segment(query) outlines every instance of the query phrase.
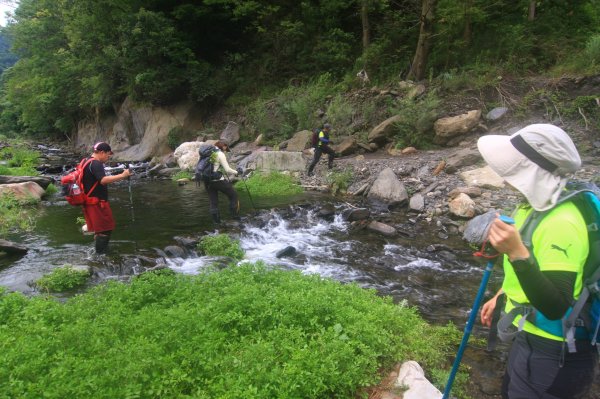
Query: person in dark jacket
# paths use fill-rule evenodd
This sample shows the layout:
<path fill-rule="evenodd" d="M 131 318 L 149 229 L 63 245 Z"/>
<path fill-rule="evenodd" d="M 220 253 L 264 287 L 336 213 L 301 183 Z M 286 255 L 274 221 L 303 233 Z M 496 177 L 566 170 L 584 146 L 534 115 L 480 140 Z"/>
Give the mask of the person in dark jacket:
<path fill-rule="evenodd" d="M 240 205 L 237 192 L 233 186 L 227 175 L 231 175 L 236 176 L 240 174 L 240 170 L 235 170 L 230 167 L 224 152 L 229 152 L 229 146 L 225 141 L 219 140 L 214 144 L 217 149 L 211 156 L 211 163 L 213 163 L 213 172 L 217 172 L 221 170 L 224 172 L 217 178 L 205 183 L 205 188 L 209 198 L 209 211 L 214 223 L 219 224 L 221 220 L 218 204 L 218 193 L 221 192 L 227 196 L 229 200 L 229 207 L 232 218 L 237 220 L 240 219 L 239 215 Z"/>
<path fill-rule="evenodd" d="M 323 125 L 323 129 L 319 132 L 318 141 L 315 147 L 314 156 L 312 161 L 308 169 L 308 176 L 312 176 L 315 167 L 319 161 L 323 153 L 328 154 L 328 168 L 331 169 L 333 168 L 333 163 L 335 155 L 335 151 L 330 147 L 331 142 L 329 136 L 331 129 L 331 125 L 327 123 Z"/>
<path fill-rule="evenodd" d="M 108 184 L 126 179 L 131 175 L 129 169 L 125 169 L 122 173 L 117 175 L 107 176 L 105 172 L 104 165 L 109 160 L 113 153 L 109 144 L 105 142 L 99 142 L 94 145 L 91 157 L 92 160 L 84 170 L 82 180 L 84 192 L 89 196 L 83 207 L 83 211 L 86 222 L 87 232 L 94 232 L 95 246 L 96 253 L 105 253 L 108 249 L 111 234 L 115 227 L 115 223 L 110 205 L 108 201 Z"/>

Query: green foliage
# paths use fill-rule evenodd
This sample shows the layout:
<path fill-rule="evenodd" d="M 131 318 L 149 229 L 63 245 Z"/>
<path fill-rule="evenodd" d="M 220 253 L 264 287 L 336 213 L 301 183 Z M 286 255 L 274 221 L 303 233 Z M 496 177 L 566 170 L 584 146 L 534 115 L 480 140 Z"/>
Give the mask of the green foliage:
<path fill-rule="evenodd" d="M 246 108 L 247 121 L 246 126 L 257 134 L 263 133 L 267 142 L 276 143 L 288 139 L 293 134 L 300 130 L 309 129 L 319 126 L 323 123 L 318 119 L 317 111 L 328 109 L 328 98 L 338 93 L 342 88 L 333 83 L 331 74 L 325 74 L 305 85 L 291 86 L 283 90 L 273 99 L 267 101 L 261 98 L 254 101 Z M 348 112 L 351 112 L 341 97 L 335 97 L 338 98 L 332 109 L 333 113 L 338 117 L 348 119 Z"/>
<path fill-rule="evenodd" d="M 175 126 L 168 132 L 167 139 L 167 143 L 169 147 L 173 150 L 175 150 L 184 140 L 184 130 L 182 126 Z"/>
<path fill-rule="evenodd" d="M 296 181 L 290 175 L 277 172 L 272 172 L 267 174 L 257 173 L 251 175 L 245 182 L 239 181 L 235 184 L 235 188 L 239 190 L 244 190 L 248 189 L 253 197 L 275 197 L 299 194 L 303 192 L 302 187 L 298 185 Z"/>
<path fill-rule="evenodd" d="M 35 227 L 35 217 L 37 209 L 32 206 L 38 203 L 32 199 L 26 200 L 22 199 L 18 199 L 11 193 L 6 193 L 0 196 L 0 237 L 4 237 L 10 232 L 15 230 L 30 231 Z"/>
<path fill-rule="evenodd" d="M 447 369 L 446 356 L 454 351 L 461 334 L 453 327 L 430 327 L 417 314 L 416 309 L 396 305 L 388 298 L 380 298 L 374 291 L 296 272 L 270 270 L 260 265 L 246 265 L 194 276 L 165 273 L 147 273 L 133 279 L 130 285 L 113 282 L 63 302 L 3 292 L 0 296 L 0 389 L 7 397 L 41 397 L 56 398 L 75 397 L 114 398 L 118 397 L 277 398 L 354 398 L 358 389 L 379 381 L 379 372 L 399 361 L 415 359 L 427 370 Z"/>
<path fill-rule="evenodd" d="M 0 150 L 0 160 L 5 164 L 0 164 L 0 175 L 25 176 L 36 176 L 40 174 L 35 168 L 38 164 L 40 154 L 36 151 L 28 149 L 23 145 L 16 144 L 12 146 L 6 147 Z"/>
<path fill-rule="evenodd" d="M 9 167 L 32 167 L 37 166 L 40 154 L 36 151 L 28 149 L 22 146 L 14 146 L 10 147 L 6 147 L 0 150 L 0 160 L 6 160 Z"/>
<path fill-rule="evenodd" d="M 247 125 L 250 138 L 263 133 L 268 144 L 277 144 L 297 131 L 321 125 L 324 119 L 339 124 L 359 116 L 340 93 L 349 87 L 359 88 L 356 71 L 366 69 L 373 85 L 385 85 L 405 77 L 415 52 L 419 30 L 420 2 L 394 2 L 387 0 L 322 0 L 316 8 L 304 2 L 213 0 L 209 1 L 143 2 L 108 0 L 55 1 L 49 0 L 21 0 L 15 12 L 15 22 L 2 30 L 2 37 L 10 38 L 13 53 L 20 59 L 3 73 L 0 91 L 0 129 L 10 135 L 26 133 L 46 137 L 71 136 L 81 120 L 97 118 L 114 111 L 114 106 L 128 97 L 137 102 L 164 105 L 190 99 L 209 112 L 230 98 L 233 104 L 247 103 Z M 431 79 L 446 75 L 449 86 L 486 87 L 495 76 L 565 71 L 598 72 L 598 27 L 600 23 L 597 0 L 583 0 L 574 2 L 538 1 L 534 20 L 528 21 L 526 2 L 499 0 L 492 5 L 483 0 L 463 2 L 439 0 L 435 12 L 436 17 L 426 67 Z M 370 29 L 370 42 L 364 45 L 360 9 L 365 5 Z"/>
<path fill-rule="evenodd" d="M 206 255 L 211 256 L 226 256 L 238 260 L 244 259 L 244 252 L 239 241 L 231 238 L 226 234 L 218 234 L 212 235 L 204 236 L 198 244 L 198 248 Z"/>
<path fill-rule="evenodd" d="M 171 180 L 176 181 L 182 179 L 188 179 L 192 180 L 193 178 L 194 177 L 192 172 L 187 170 L 182 170 L 178 172 L 171 177 Z"/>
<path fill-rule="evenodd" d="M 58 187 L 54 184 L 49 184 L 46 189 L 44 195 L 46 197 L 50 197 L 54 195 L 58 192 Z"/>
<path fill-rule="evenodd" d="M 74 269 L 72 265 L 65 265 L 62 267 L 56 268 L 50 273 L 42 277 L 35 282 L 36 286 L 44 290 L 52 292 L 62 292 L 67 291 L 85 284 L 89 275 L 89 271 Z"/>
<path fill-rule="evenodd" d="M 347 188 L 348 188 L 353 177 L 353 173 L 351 169 L 346 169 L 342 171 L 332 171 L 326 175 L 326 181 L 330 188 L 332 194 L 335 195 L 340 192 L 345 192 Z"/>
<path fill-rule="evenodd" d="M 409 146 L 413 146 L 417 148 L 428 148 L 431 144 L 433 124 L 437 117 L 437 110 L 440 103 L 440 100 L 435 91 L 430 91 L 425 96 L 415 99 L 405 98 L 399 104 L 394 107 L 392 112 L 401 116 L 401 121 L 394 123 L 395 131 L 394 139 L 396 140 L 396 146 L 401 148 Z"/>
<path fill-rule="evenodd" d="M 585 47 L 584 54 L 588 61 L 596 64 L 600 64 L 600 34 L 596 34 L 591 37 L 587 42 Z"/>

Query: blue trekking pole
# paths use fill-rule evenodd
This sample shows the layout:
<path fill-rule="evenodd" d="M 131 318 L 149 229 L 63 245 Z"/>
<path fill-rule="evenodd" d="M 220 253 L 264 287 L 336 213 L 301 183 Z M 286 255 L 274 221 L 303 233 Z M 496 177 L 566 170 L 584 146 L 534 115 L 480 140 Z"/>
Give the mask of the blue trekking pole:
<path fill-rule="evenodd" d="M 478 291 L 469 316 L 458 351 L 443 394 L 442 399 L 449 399 L 449 395 L 466 347 L 474 324 L 476 320 L 479 309 L 486 290 L 487 285 L 490 278 L 493 267 L 494 267 L 495 259 L 490 259 L 487 263 L 480 286 Z M 508 216 L 501 215 L 500 218 L 504 223 L 510 224 L 514 224 L 514 220 Z"/>

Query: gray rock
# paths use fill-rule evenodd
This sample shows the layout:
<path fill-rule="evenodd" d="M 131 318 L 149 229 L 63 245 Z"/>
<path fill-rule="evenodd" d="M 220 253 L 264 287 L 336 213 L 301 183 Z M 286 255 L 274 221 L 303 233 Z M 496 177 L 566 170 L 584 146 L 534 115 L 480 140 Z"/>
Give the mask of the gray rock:
<path fill-rule="evenodd" d="M 495 121 L 501 118 L 508 112 L 508 108 L 504 107 L 496 107 L 490 111 L 486 114 L 485 119 L 489 121 Z"/>
<path fill-rule="evenodd" d="M 376 200 L 380 201 L 391 206 L 399 205 L 405 203 L 408 199 L 408 194 L 406 189 L 402 182 L 400 182 L 391 168 L 387 168 L 381 171 L 372 186 L 367 197 Z"/>
<path fill-rule="evenodd" d="M 368 225 L 367 227 L 368 229 L 381 234 L 389 237 L 394 236 L 397 234 L 397 230 L 393 227 L 383 223 L 376 221 L 371 221 Z"/>
<path fill-rule="evenodd" d="M 296 255 L 297 251 L 294 246 L 288 246 L 280 250 L 276 253 L 276 256 L 277 258 L 288 257 Z"/>
<path fill-rule="evenodd" d="M 172 257 L 176 257 L 181 258 L 185 257 L 185 250 L 182 248 L 178 246 L 172 245 L 165 247 L 164 251 L 167 256 Z"/>

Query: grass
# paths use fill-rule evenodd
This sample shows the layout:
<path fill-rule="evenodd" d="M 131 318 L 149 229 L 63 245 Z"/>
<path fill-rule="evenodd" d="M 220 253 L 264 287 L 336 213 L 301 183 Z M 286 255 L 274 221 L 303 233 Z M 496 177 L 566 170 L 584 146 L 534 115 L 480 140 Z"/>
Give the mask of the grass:
<path fill-rule="evenodd" d="M 128 284 L 111 282 L 64 302 L 41 297 L 28 298 L 18 293 L 0 293 L 0 391 L 6 397 L 35 398 L 60 398 L 71 397 L 104 398 L 354 398 L 359 388 L 377 384 L 382 370 L 389 369 L 395 362 L 413 359 L 435 374 L 446 368 L 446 357 L 454 352 L 460 334 L 454 327 L 433 327 L 422 320 L 414 309 L 377 296 L 375 292 L 294 271 L 273 270 L 261 264 L 247 265 L 194 276 L 181 275 L 170 272 L 145 273 Z"/>
<path fill-rule="evenodd" d="M 253 198 L 254 197 L 274 197 L 294 195 L 302 193 L 303 189 L 296 182 L 292 176 L 277 172 L 272 172 L 268 174 L 256 173 L 250 176 L 245 182 L 239 181 L 235 184 L 235 188 L 239 190 L 246 190 L 246 185 Z"/>

